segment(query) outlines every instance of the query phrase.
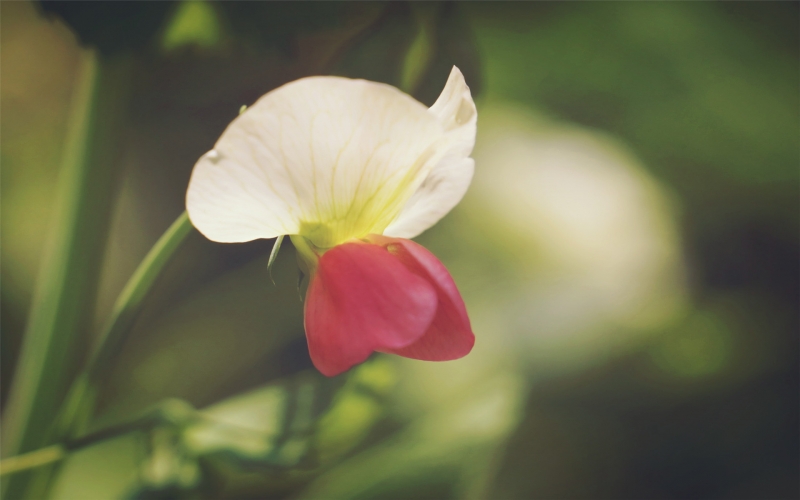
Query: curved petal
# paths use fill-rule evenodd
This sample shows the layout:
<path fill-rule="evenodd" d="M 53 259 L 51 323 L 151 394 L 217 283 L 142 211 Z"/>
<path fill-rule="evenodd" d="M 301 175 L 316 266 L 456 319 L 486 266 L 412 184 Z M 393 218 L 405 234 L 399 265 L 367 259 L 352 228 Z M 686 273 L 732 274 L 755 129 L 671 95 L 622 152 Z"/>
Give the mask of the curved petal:
<path fill-rule="evenodd" d="M 389 225 L 384 232 L 386 236 L 401 238 L 413 238 L 434 225 L 456 205 L 464 196 L 472 179 L 474 170 L 474 160 L 470 158 L 445 159 L 431 172 L 420 187 L 414 194 L 398 218 Z"/>
<path fill-rule="evenodd" d="M 437 292 L 425 279 L 410 271 L 384 247 L 354 241 L 337 246 L 320 256 L 317 270 L 307 290 L 305 309 L 305 326 L 311 359 L 319 371 L 328 376 L 336 375 L 365 360 L 374 350 L 389 351 L 407 346 L 420 338 L 429 328 L 437 310 Z"/>
<path fill-rule="evenodd" d="M 335 77 L 309 77 L 285 85 L 268 93 L 229 125 L 212 150 L 198 160 L 193 171 L 187 193 L 187 210 L 194 225 L 209 239 L 222 242 L 239 242 L 288 234 L 302 234 L 318 247 L 329 248 L 349 239 L 383 231 L 452 146 L 440 142 L 453 134 L 445 131 L 443 119 L 409 96 L 390 86 L 372 82 Z"/>
<path fill-rule="evenodd" d="M 477 111 L 469 89 L 460 70 L 454 66 L 443 91 L 429 111 L 443 126 L 445 133 L 440 145 L 446 152 L 406 204 L 402 211 L 384 232 L 387 236 L 403 238 L 413 238 L 436 223 L 454 207 L 463 197 L 471 181 L 474 169 L 474 161 L 469 158 L 474 146 L 476 133 Z"/>
<path fill-rule="evenodd" d="M 407 269 L 426 280 L 436 290 L 438 306 L 433 320 L 423 336 L 409 345 L 397 348 L 384 348 L 380 351 L 415 359 L 431 361 L 443 361 L 461 358 L 469 353 L 474 345 L 475 339 L 463 300 L 451 276 L 443 264 L 429 251 L 417 243 L 407 240 L 370 235 L 369 240 L 377 244 L 385 246 Z"/>

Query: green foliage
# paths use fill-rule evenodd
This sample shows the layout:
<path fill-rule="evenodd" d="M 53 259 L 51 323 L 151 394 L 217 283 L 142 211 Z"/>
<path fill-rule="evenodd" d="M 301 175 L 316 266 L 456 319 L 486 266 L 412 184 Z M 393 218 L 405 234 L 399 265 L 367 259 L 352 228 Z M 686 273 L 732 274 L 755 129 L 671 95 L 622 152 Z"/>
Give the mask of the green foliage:
<path fill-rule="evenodd" d="M 11 394 L 4 416 L 4 453 L 11 455 L 36 449 L 49 443 L 51 421 L 69 381 L 63 375 L 76 360 L 82 342 L 86 341 L 85 330 L 93 309 L 99 271 L 97 264 L 105 243 L 108 227 L 110 207 L 115 190 L 118 171 L 110 166 L 117 158 L 119 143 L 119 130 L 127 114 L 128 83 L 133 62 L 125 58 L 98 61 L 91 53 L 83 69 L 82 80 L 77 90 L 70 133 L 63 162 L 56 224 L 37 289 Z M 9 495 L 20 495 L 27 475 L 23 474 L 3 485 Z"/>
<path fill-rule="evenodd" d="M 796 393 L 796 272 L 798 109 L 797 5 L 793 4 L 587 3 L 472 3 L 188 2 L 42 2 L 42 11 L 61 17 L 83 43 L 101 52 L 98 74 L 88 75 L 75 105 L 51 250 L 39 284 L 11 397 L 4 406 L 4 452 L 12 454 L 61 439 L 70 452 L 60 468 L 47 467 L 4 481 L 5 498 L 43 498 L 50 486 L 51 498 L 435 498 L 577 496 L 778 497 L 796 486 L 796 466 L 785 435 L 795 429 L 796 409 L 786 404 Z M 537 248 L 503 244 L 511 231 L 480 207 L 457 211 L 422 238 L 448 266 L 464 292 L 479 335 L 478 355 L 449 372 L 428 372 L 414 364 L 398 366 L 380 355 L 344 376 L 329 380 L 312 371 L 302 336 L 302 305 L 294 294 L 295 256 L 279 250 L 281 241 L 222 246 L 201 240 L 184 214 L 149 253 L 96 333 L 102 345 L 84 366 L 101 258 L 120 169 L 115 152 L 121 134 L 130 142 L 125 176 L 135 202 L 121 198 L 118 210 L 130 220 L 107 248 L 138 262 L 137 243 L 150 244 L 179 209 L 192 162 L 209 147 L 240 106 L 283 82 L 309 74 L 331 73 L 398 84 L 428 105 L 436 98 L 453 64 L 460 66 L 475 96 L 510 102 L 603 132 L 631 146 L 644 165 L 670 184 L 683 215 L 695 305 L 635 354 L 616 362 L 604 351 L 613 340 L 597 337 L 602 365 L 556 376 L 498 333 L 529 334 L 536 324 L 518 311 L 531 306 L 559 308 L 548 283 L 525 281 Z M 530 373 L 550 373 L 533 385 L 531 403 L 521 414 Z M 59 402 L 80 365 L 85 367 L 63 406 Z M 509 283 L 529 285 L 537 297 L 521 296 Z M 125 58 L 134 53 L 150 59 L 134 69 Z M 590 343 L 574 341 L 565 362 Z M 476 166 L 490 175 L 498 171 L 489 159 Z M 6 310 L 15 306 L 4 296 L 4 336 L 9 336 Z M 129 101 L 137 104 L 132 120 L 122 110 Z M 722 289 L 731 303 L 713 307 Z M 578 318 L 586 312 L 577 306 L 564 314 Z M 31 205 L 11 205 L 9 210 L 31 212 Z M 14 163 L 4 146 L 3 169 Z M 703 470 L 703 485 L 693 483 L 696 470 Z M 636 467 L 658 469 L 655 479 Z M 553 332 L 571 328 L 553 320 Z"/>
<path fill-rule="evenodd" d="M 679 3 L 557 4 L 533 3 L 525 5 L 469 6 L 482 49 L 493 56 L 484 60 L 490 93 L 524 102 L 569 120 L 618 133 L 629 140 L 663 176 L 693 176 L 692 170 L 709 165 L 721 175 L 757 182 L 797 180 L 798 79 L 794 55 L 742 36 L 738 26 L 721 16 L 716 5 Z"/>
<path fill-rule="evenodd" d="M 221 40 L 221 29 L 219 21 L 213 6 L 211 3 L 199 0 L 187 0 L 179 3 L 173 15 L 164 32 L 161 45 L 165 51 L 172 51 L 185 46 L 195 46 L 204 48 L 215 47 Z"/>

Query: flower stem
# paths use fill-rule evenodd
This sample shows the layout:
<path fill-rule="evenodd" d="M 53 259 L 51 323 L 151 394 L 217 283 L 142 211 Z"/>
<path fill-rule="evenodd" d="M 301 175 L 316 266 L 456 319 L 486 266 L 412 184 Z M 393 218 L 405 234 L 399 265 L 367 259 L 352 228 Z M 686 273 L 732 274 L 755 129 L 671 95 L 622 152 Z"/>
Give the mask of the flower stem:
<path fill-rule="evenodd" d="M 82 431 L 93 410 L 94 400 L 98 379 L 116 356 L 141 309 L 142 303 L 163 269 L 189 234 L 193 227 L 185 210 L 173 223 L 154 245 L 126 284 L 116 302 L 111 315 L 86 366 L 73 384 L 59 414 L 55 430 L 55 438 L 74 437 Z"/>

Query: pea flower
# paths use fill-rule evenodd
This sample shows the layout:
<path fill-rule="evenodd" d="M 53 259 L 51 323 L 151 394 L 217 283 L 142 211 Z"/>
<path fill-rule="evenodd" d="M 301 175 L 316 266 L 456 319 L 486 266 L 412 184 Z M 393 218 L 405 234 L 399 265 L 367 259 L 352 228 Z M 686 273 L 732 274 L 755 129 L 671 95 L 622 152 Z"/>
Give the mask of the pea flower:
<path fill-rule="evenodd" d="M 304 322 L 311 359 L 319 371 L 330 377 L 364 361 L 375 351 L 423 360 L 438 361 L 457 359 L 469 353 L 475 341 L 464 303 L 449 272 L 433 254 L 410 240 L 437 222 L 461 200 L 471 180 L 475 164 L 470 156 L 475 142 L 477 111 L 461 72 L 454 66 L 442 93 L 430 109 L 392 86 L 374 82 L 327 76 L 308 77 L 286 84 L 264 95 L 227 127 L 211 151 L 200 157 L 192 172 L 186 200 L 188 214 L 195 227 L 213 242 L 239 242 L 290 235 L 302 267 L 310 277 L 304 305 Z"/>

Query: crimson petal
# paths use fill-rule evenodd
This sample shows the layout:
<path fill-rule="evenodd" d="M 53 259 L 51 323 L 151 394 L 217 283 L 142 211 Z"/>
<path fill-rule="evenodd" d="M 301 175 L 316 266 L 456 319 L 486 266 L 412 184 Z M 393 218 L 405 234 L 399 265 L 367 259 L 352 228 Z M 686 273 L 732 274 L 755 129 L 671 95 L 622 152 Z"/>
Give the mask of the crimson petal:
<path fill-rule="evenodd" d="M 428 331 L 437 310 L 437 296 L 442 295 L 424 277 L 411 271 L 384 247 L 366 243 L 352 242 L 336 246 L 322 255 L 308 288 L 305 306 L 305 326 L 311 359 L 319 371 L 325 375 L 334 376 L 367 359 L 373 351 L 395 352 L 414 343 Z"/>
<path fill-rule="evenodd" d="M 380 351 L 415 359 L 431 361 L 446 361 L 460 358 L 468 354 L 474 345 L 475 339 L 463 300 L 451 276 L 444 265 L 430 252 L 420 245 L 410 240 L 372 235 L 367 239 L 377 244 L 385 246 L 405 267 L 431 284 L 437 292 L 438 307 L 433 320 L 425 334 L 413 343 L 402 347 L 384 348 Z"/>

